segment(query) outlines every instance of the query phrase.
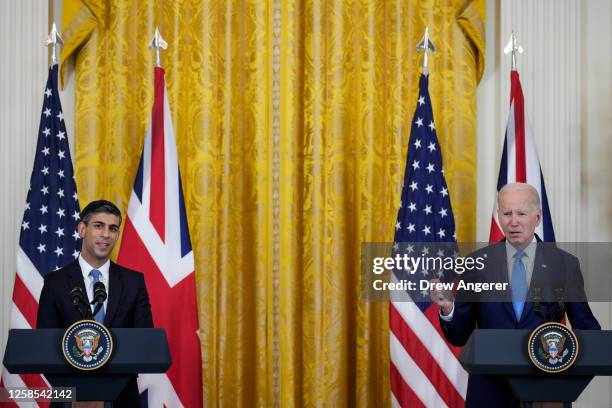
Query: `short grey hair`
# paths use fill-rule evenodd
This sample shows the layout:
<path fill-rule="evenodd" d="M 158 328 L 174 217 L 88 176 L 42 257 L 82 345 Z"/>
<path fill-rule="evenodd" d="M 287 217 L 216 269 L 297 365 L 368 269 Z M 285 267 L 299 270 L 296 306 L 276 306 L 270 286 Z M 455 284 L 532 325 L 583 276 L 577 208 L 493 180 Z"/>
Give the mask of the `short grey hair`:
<path fill-rule="evenodd" d="M 532 203 L 536 209 L 541 209 L 541 203 L 539 194 L 536 188 L 529 184 L 520 182 L 505 184 L 499 191 L 497 197 L 498 207 L 500 206 L 501 196 L 504 193 L 508 192 L 529 191 L 532 199 Z"/>

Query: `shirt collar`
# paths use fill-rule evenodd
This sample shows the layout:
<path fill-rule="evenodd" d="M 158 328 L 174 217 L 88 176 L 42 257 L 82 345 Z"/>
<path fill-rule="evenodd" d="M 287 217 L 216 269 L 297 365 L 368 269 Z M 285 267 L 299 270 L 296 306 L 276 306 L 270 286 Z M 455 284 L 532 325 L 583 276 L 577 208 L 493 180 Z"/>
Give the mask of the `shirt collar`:
<path fill-rule="evenodd" d="M 86 261 L 80 253 L 78 259 L 85 282 L 89 282 L 89 274 L 93 269 L 97 269 L 101 274 L 100 279 L 101 281 L 105 281 L 108 279 L 109 273 L 110 264 L 110 260 L 108 260 L 102 265 L 98 268 L 95 268 Z"/>
<path fill-rule="evenodd" d="M 537 245 L 537 241 L 535 235 L 532 240 L 523 251 L 528 259 L 533 259 L 534 255 Z M 505 243 L 507 257 L 510 261 L 510 259 L 514 259 L 514 255 L 518 252 L 518 249 L 511 244 L 506 240 Z"/>

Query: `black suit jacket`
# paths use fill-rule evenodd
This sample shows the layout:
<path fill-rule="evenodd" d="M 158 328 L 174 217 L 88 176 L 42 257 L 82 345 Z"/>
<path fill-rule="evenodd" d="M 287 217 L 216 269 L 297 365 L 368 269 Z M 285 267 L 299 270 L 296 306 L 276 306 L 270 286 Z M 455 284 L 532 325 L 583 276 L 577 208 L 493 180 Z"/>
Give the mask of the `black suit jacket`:
<path fill-rule="evenodd" d="M 153 322 L 148 293 L 146 288 L 143 274 L 123 267 L 111 262 L 109 270 L 109 282 L 107 306 L 105 313 L 104 325 L 113 328 L 153 328 Z M 39 306 L 37 318 L 37 328 L 67 328 L 76 321 L 84 319 L 73 305 L 70 293 L 73 288 L 80 286 L 86 295 L 85 284 L 79 262 L 76 260 L 57 271 L 47 274 L 44 279 L 44 284 L 39 301 Z M 139 405 L 139 396 L 135 377 L 122 393 L 114 406 L 123 407 L 133 407 Z"/>
<path fill-rule="evenodd" d="M 564 313 L 559 309 L 558 302 L 550 302 L 556 298 L 552 289 L 556 287 L 564 287 L 566 300 L 564 310 L 574 329 L 593 330 L 602 329 L 586 301 L 582 276 L 577 258 L 551 244 L 538 244 L 535 255 L 533 272 L 530 284 L 530 294 L 534 287 L 539 287 L 543 303 L 526 301 L 522 314 L 517 320 L 511 301 L 511 291 L 498 294 L 484 294 L 483 298 L 491 295 L 491 299 L 482 298 L 480 302 L 465 300 L 458 294 L 451 322 L 439 319 L 442 330 L 447 340 L 453 345 L 463 346 L 474 329 L 532 329 L 546 322 L 546 316 L 555 316 L 555 320 L 560 320 Z M 470 374 L 466 398 L 466 407 L 518 407 L 519 403 L 514 397 L 506 383 L 499 377 Z M 474 277 L 466 276 L 465 281 L 494 282 L 509 282 L 505 242 L 501 242 L 482 249 L 470 255 L 472 257 L 482 257 L 486 259 L 485 268 Z"/>

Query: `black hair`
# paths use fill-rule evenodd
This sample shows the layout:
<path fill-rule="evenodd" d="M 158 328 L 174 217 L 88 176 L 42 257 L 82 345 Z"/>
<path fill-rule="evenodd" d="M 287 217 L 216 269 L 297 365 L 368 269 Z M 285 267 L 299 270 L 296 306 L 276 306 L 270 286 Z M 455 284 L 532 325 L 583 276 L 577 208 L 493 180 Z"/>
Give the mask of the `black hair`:
<path fill-rule="evenodd" d="M 121 224 L 122 217 L 121 212 L 117 206 L 113 203 L 109 201 L 105 200 L 97 200 L 89 203 L 88 205 L 84 207 L 80 214 L 80 221 L 86 224 L 92 216 L 96 213 L 107 213 L 115 215 L 119 217 Z"/>

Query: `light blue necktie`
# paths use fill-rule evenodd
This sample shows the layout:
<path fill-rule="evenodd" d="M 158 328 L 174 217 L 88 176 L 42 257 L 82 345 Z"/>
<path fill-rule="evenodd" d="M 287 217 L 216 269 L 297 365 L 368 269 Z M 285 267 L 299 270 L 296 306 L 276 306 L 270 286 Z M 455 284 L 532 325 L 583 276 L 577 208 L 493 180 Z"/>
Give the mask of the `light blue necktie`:
<path fill-rule="evenodd" d="M 527 285 L 526 270 L 521 258 L 526 255 L 523 251 L 517 251 L 514 256 L 515 259 L 512 271 L 511 283 L 512 287 L 512 300 L 513 306 L 517 320 L 520 320 L 524 305 L 527 292 Z"/>
<path fill-rule="evenodd" d="M 89 275 L 92 279 L 92 287 L 96 283 L 100 281 L 100 271 L 96 269 L 93 269 L 89 274 Z M 105 315 L 104 306 L 104 304 L 99 310 L 94 317 L 95 320 L 100 323 L 103 323 Z"/>

